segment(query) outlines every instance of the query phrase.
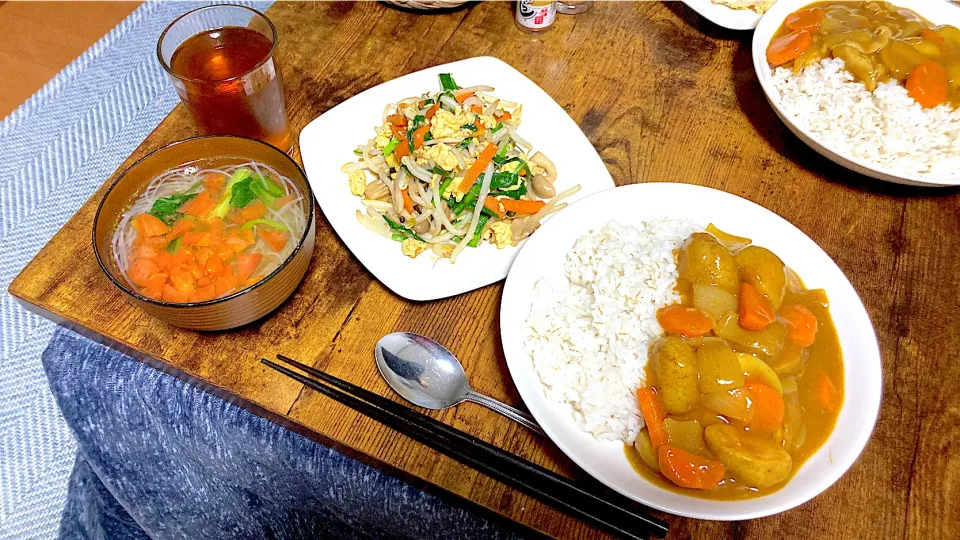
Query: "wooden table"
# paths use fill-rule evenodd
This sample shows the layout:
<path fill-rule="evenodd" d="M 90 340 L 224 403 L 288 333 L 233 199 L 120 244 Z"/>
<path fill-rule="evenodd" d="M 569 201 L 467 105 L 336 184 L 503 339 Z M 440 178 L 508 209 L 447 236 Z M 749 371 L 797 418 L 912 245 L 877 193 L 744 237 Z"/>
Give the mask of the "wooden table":
<path fill-rule="evenodd" d="M 960 273 L 954 263 L 960 248 L 960 199 L 956 191 L 908 189 L 876 182 L 833 165 L 791 135 L 768 106 L 751 67 L 749 33 L 726 33 L 702 20 L 680 3 L 597 3 L 586 15 L 560 17 L 552 33 L 529 37 L 514 28 L 510 3 L 490 2 L 439 15 L 419 15 L 368 3 L 277 3 L 268 13 L 279 29 L 289 114 L 295 129 L 358 92 L 392 78 L 436 64 L 479 55 L 494 55 L 517 67 L 554 97 L 584 129 L 619 185 L 647 181 L 681 181 L 718 188 L 757 202 L 797 225 L 832 256 L 860 292 L 878 331 L 884 362 L 884 400 L 876 430 L 862 457 L 837 484 L 806 505 L 773 517 L 738 523 L 713 523 L 667 516 L 674 537 L 958 538 L 960 529 L 960 363 L 953 358 L 960 347 Z M 18 276 L 9 288 L 26 306 L 282 424 L 437 493 L 451 495 L 542 532 L 561 537 L 595 537 L 597 531 L 430 450 L 259 365 L 258 358 L 280 352 L 393 398 L 371 361 L 374 342 L 387 331 L 417 331 L 445 343 L 463 360 L 474 388 L 512 404 L 520 402 L 505 366 L 499 342 L 498 315 L 501 283 L 436 303 L 410 303 L 390 293 L 353 258 L 322 217 L 318 221 L 316 254 L 305 281 L 292 298 L 267 320 L 238 331 L 210 335 L 181 330 L 160 323 L 126 302 L 98 269 L 88 239 L 101 188 Z M 551 469 L 590 482 L 552 443 L 479 406 L 466 405 L 433 416 Z M 125 163 L 125 167 L 149 151 L 195 132 L 186 112 L 179 106 Z"/>

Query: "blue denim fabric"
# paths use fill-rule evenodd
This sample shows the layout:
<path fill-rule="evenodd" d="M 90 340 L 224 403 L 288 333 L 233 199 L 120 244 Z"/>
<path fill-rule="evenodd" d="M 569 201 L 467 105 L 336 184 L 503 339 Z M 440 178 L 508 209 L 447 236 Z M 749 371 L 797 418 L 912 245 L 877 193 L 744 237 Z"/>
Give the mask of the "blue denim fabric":
<path fill-rule="evenodd" d="M 77 439 L 79 454 L 70 484 L 70 493 L 59 532 L 63 538 L 281 538 L 514 538 L 521 534 L 509 524 L 487 518 L 439 499 L 141 363 L 69 331 L 59 329 L 43 355 L 43 364 L 56 400 Z"/>

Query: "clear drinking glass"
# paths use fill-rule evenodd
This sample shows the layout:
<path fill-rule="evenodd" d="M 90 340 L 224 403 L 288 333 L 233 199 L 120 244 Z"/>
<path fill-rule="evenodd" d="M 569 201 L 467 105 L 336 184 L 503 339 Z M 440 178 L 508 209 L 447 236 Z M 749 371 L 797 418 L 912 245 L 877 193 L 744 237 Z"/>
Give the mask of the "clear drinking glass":
<path fill-rule="evenodd" d="M 161 35 L 157 47 L 158 57 L 182 101 L 202 133 L 238 135 L 264 141 L 286 152 L 292 151 L 293 143 L 286 114 L 281 75 L 274 58 L 278 40 L 276 29 L 270 20 L 258 11 L 239 5 L 212 5 L 191 11 L 174 20 Z"/>
<path fill-rule="evenodd" d="M 593 3 L 593 0 L 558 0 L 557 5 L 557 9 L 558 13 L 570 15 L 583 13 L 589 9 Z"/>

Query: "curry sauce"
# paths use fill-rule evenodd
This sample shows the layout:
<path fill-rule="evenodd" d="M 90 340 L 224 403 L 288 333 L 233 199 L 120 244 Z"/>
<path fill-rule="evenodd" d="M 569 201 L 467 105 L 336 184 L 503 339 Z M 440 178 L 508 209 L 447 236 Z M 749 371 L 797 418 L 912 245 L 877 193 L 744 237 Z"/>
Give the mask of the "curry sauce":
<path fill-rule="evenodd" d="M 668 334 L 652 347 L 647 368 L 647 387 L 637 391 L 646 425 L 634 446 L 625 446 L 625 453 L 633 468 L 643 477 L 662 488 L 687 495 L 716 500 L 740 500 L 766 495 L 783 487 L 806 460 L 821 447 L 833 431 L 842 402 L 844 376 L 841 350 L 824 290 L 807 290 L 798 276 L 769 251 L 749 244 L 749 239 L 730 236 L 712 227 L 707 230 L 717 234 L 695 233 L 678 252 L 680 306 L 667 306 L 657 315 Z M 770 315 L 761 328 L 743 308 L 742 295 L 758 291 Z M 796 312 L 815 319 L 814 334 L 799 335 L 795 328 Z M 645 400 L 662 408 L 659 414 L 643 407 Z M 686 459 L 694 466 L 688 472 L 671 469 L 671 465 L 688 466 Z M 668 310 L 681 310 L 685 313 L 671 315 Z"/>
<path fill-rule="evenodd" d="M 947 103 L 954 108 L 960 106 L 960 29 L 947 25 L 937 26 L 910 10 L 885 2 L 870 1 L 856 2 L 815 2 L 789 15 L 775 34 L 767 50 L 767 58 L 770 65 L 792 68 L 795 72 L 830 57 L 842 59 L 847 70 L 871 92 L 879 83 L 893 79 L 904 85 L 911 96 L 925 108 Z"/>

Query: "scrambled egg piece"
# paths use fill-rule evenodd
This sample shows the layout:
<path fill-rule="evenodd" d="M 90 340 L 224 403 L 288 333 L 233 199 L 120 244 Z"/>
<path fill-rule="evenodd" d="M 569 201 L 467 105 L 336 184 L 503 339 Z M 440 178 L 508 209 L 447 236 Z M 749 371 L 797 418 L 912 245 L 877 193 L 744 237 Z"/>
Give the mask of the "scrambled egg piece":
<path fill-rule="evenodd" d="M 439 248 L 440 253 L 438 255 L 442 258 L 450 258 L 456 246 L 452 245 L 444 245 Z"/>
<path fill-rule="evenodd" d="M 522 161 L 514 161 L 505 164 L 499 168 L 501 172 L 508 172 L 513 173 L 517 171 L 522 165 Z"/>
<path fill-rule="evenodd" d="M 394 169 L 399 168 L 399 163 L 396 157 L 396 153 L 391 153 L 390 155 L 386 156 L 385 161 L 387 165 Z"/>
<path fill-rule="evenodd" d="M 495 128 L 499 122 L 491 115 L 485 115 L 481 114 L 476 116 L 479 120 L 486 128 L 491 129 Z"/>
<path fill-rule="evenodd" d="M 352 194 L 361 197 L 364 195 L 366 186 L 366 173 L 362 170 L 357 170 L 350 174 L 348 178 L 349 186 Z"/>
<path fill-rule="evenodd" d="M 420 156 L 423 160 L 433 159 L 436 164 L 446 171 L 452 171 L 459 166 L 459 162 L 448 145 L 444 144 L 435 144 L 433 145 L 424 147 L 419 150 Z"/>
<path fill-rule="evenodd" d="M 499 250 L 512 245 L 512 232 L 510 223 L 503 221 L 496 221 L 491 227 L 494 242 Z"/>
<path fill-rule="evenodd" d="M 401 250 L 404 255 L 415 259 L 419 254 L 423 252 L 426 246 L 426 243 L 412 238 L 406 238 L 401 245 Z"/>
<path fill-rule="evenodd" d="M 463 111 L 458 110 L 455 114 L 440 108 L 431 120 L 431 133 L 433 137 L 438 139 L 451 137 L 459 132 L 460 128 L 471 121 L 471 115 Z"/>
<path fill-rule="evenodd" d="M 382 149 L 390 142 L 391 138 L 384 134 L 382 132 L 376 136 L 375 140 L 375 144 L 377 148 Z"/>

